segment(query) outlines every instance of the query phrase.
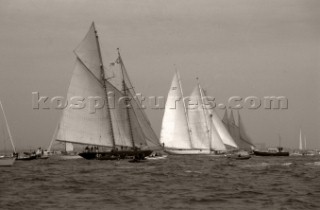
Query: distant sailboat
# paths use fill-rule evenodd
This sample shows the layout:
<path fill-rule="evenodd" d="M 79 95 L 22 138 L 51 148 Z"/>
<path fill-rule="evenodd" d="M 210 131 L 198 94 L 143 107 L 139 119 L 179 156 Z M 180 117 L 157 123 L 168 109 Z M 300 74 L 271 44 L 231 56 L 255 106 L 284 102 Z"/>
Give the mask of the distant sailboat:
<path fill-rule="evenodd" d="M 0 146 L 0 166 L 11 166 L 14 164 L 16 157 L 12 154 L 16 154 L 16 152 L 15 147 L 13 142 L 12 137 L 7 120 L 1 101 L 0 100 L 1 114 L 2 114 L 0 117 L 0 127 L 3 132 L 1 132 L 0 141 L 1 139 Z"/>
<path fill-rule="evenodd" d="M 283 151 L 283 147 L 281 145 L 281 138 L 280 134 L 278 135 L 279 139 L 279 146 L 276 148 L 269 148 L 268 151 L 263 151 L 253 150 L 254 155 L 259 156 L 289 156 L 289 152 L 285 151 Z"/>
<path fill-rule="evenodd" d="M 300 132 L 299 143 L 299 150 L 302 151 L 303 149 L 303 145 L 302 140 L 303 142 L 302 136 L 302 132 L 300 128 Z"/>
<path fill-rule="evenodd" d="M 202 149 L 193 149 L 191 141 L 191 136 L 189 126 L 186 107 L 184 101 L 180 78 L 178 72 L 175 72 L 168 95 L 165 107 L 165 110 L 162 122 L 162 126 L 160 136 L 160 142 L 163 146 L 165 151 L 170 154 L 200 154 Z"/>
<path fill-rule="evenodd" d="M 245 130 L 244 125 L 240 116 L 239 110 L 238 113 L 238 125 L 236 124 L 233 113 L 232 109 L 228 118 L 228 112 L 226 108 L 224 116 L 222 120 L 222 121 L 227 129 L 228 129 L 236 144 L 240 150 L 245 150 L 250 151 L 254 149 L 255 147 L 251 139 L 247 134 Z"/>
<path fill-rule="evenodd" d="M 178 72 L 176 72 L 173 78 L 170 89 L 169 91 L 162 123 L 162 128 L 160 137 L 160 141 L 164 146 L 165 151 L 171 154 L 209 154 L 213 151 L 225 151 L 226 149 L 218 132 L 214 123 L 214 113 L 208 110 L 205 106 L 207 103 L 205 94 L 199 83 L 194 89 L 191 94 L 187 105 L 183 99 L 183 95 L 181 81 Z"/>
<path fill-rule="evenodd" d="M 147 156 L 152 153 L 152 148 L 160 148 L 159 141 L 153 130 L 149 121 L 141 107 L 140 102 L 134 98 L 135 94 L 119 52 L 117 60 L 113 65 L 119 67 L 115 74 L 114 78 L 107 78 L 102 59 L 98 36 L 93 22 L 88 33 L 82 42 L 74 51 L 76 58 L 76 64 L 70 84 L 67 96 L 69 99 L 75 96 L 81 96 L 87 99 L 91 97 L 98 97 L 104 100 L 104 106 L 94 110 L 94 112 L 90 111 L 88 106 L 79 108 L 80 101 L 72 108 L 67 108 L 63 110 L 63 114 L 59 124 L 57 134 L 54 140 L 77 144 L 87 145 L 86 151 L 78 154 L 87 159 L 115 159 L 124 158 L 128 156 Z M 109 99 L 110 92 L 113 97 Z"/>
<path fill-rule="evenodd" d="M 207 112 L 210 130 L 211 142 L 210 147 L 211 153 L 215 153 L 214 154 L 223 152 L 227 151 L 227 149 L 226 145 L 230 147 L 231 148 L 237 148 L 237 146 L 230 134 L 217 114 L 214 108 L 215 107 L 210 107 L 208 99 L 206 94 L 204 90 L 201 87 L 201 89 L 203 93 L 203 102 L 205 105 L 205 111 Z"/>

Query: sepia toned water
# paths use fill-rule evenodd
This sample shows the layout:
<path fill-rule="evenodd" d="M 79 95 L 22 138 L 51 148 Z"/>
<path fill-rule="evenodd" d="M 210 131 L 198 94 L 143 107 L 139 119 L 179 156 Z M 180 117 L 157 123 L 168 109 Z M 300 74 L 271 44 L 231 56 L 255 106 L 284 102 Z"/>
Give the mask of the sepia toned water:
<path fill-rule="evenodd" d="M 220 158 L 205 156 L 169 156 L 164 160 L 154 160 L 143 163 L 130 163 L 126 160 L 116 161 L 104 161 L 79 159 L 75 160 L 37 160 L 25 162 L 17 160 L 13 167 L 5 168 L 0 168 L 0 209 L 247 209 L 320 209 L 320 157 L 253 157 L 248 160 L 230 160 L 226 158 Z"/>

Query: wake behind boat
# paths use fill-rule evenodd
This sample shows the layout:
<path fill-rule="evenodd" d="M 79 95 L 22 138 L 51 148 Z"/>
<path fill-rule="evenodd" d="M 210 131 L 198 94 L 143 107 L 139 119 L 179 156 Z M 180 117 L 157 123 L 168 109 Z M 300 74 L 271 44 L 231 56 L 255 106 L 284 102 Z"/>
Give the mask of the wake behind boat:
<path fill-rule="evenodd" d="M 142 159 L 147 156 L 149 156 L 152 152 L 152 150 L 120 150 L 102 151 L 103 152 L 95 151 L 89 151 L 87 150 L 79 154 L 79 156 L 89 160 L 95 159 L 100 160 L 116 160 L 123 159 L 131 157 L 138 157 L 141 159 Z"/>

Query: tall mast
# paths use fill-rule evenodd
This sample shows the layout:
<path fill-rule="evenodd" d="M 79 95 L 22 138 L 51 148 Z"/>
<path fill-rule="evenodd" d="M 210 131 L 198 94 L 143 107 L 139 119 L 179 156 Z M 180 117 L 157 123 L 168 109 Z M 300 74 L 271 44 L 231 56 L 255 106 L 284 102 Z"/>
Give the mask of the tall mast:
<path fill-rule="evenodd" d="M 210 149 L 211 147 L 211 143 L 210 139 L 209 132 L 210 131 L 208 126 L 207 117 L 206 117 L 204 104 L 203 97 L 202 89 L 199 82 L 199 78 L 197 76 L 196 80 L 197 78 L 198 88 L 200 93 L 201 101 L 202 105 L 203 113 L 205 120 L 207 131 L 207 132 L 209 143 Z"/>
<path fill-rule="evenodd" d="M 188 130 L 189 138 L 191 147 L 192 145 L 192 135 L 189 133 L 191 132 L 190 128 L 189 121 L 187 113 L 186 106 L 184 100 L 182 87 L 180 79 L 180 75 L 177 70 L 178 69 L 175 69 L 178 79 L 180 90 L 182 97 L 182 101 L 184 106 L 184 110 L 186 118 Z"/>
<path fill-rule="evenodd" d="M 98 50 L 100 61 L 100 68 L 101 76 L 103 81 L 103 85 L 106 97 L 107 110 L 109 117 L 111 133 L 112 140 L 113 146 L 114 149 L 116 146 L 114 134 L 114 131 L 112 122 L 110 109 L 109 104 L 108 93 L 106 85 L 106 80 L 105 75 L 103 62 L 101 52 L 99 41 L 98 35 L 93 21 L 94 32 L 95 30 L 96 39 Z"/>
<path fill-rule="evenodd" d="M 2 110 L 4 118 L 8 132 L 9 136 L 13 149 L 14 153 L 16 153 L 15 147 L 13 143 L 12 137 L 8 124 L 6 116 L 1 102 L 0 100 L 1 111 Z"/>
<path fill-rule="evenodd" d="M 122 83 L 124 96 L 127 97 L 127 87 L 125 81 L 124 69 L 124 65 L 121 57 L 119 48 L 117 48 L 118 54 L 118 61 L 120 65 L 122 74 Z M 135 149 L 135 144 L 134 140 L 132 127 L 131 123 L 130 112 L 129 114 L 129 109 L 128 105 L 130 104 L 130 100 L 129 102 L 127 98 L 125 100 L 126 109 L 127 113 L 128 121 L 129 130 L 132 143 L 133 148 Z"/>

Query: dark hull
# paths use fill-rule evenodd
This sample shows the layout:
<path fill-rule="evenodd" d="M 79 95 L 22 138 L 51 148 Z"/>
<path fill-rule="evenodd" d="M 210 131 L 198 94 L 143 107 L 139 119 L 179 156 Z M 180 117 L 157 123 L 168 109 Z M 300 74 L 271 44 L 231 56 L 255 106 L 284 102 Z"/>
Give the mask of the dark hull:
<path fill-rule="evenodd" d="M 152 150 L 140 150 L 138 151 L 119 151 L 101 152 L 94 152 L 92 151 L 79 153 L 79 157 L 80 156 L 88 160 L 116 160 L 129 158 L 134 156 L 141 157 L 141 159 L 142 159 L 147 156 L 149 156 L 152 152 Z"/>
<path fill-rule="evenodd" d="M 26 161 L 38 159 L 37 158 L 36 156 L 28 156 L 26 157 L 17 157 L 16 160 L 19 161 Z"/>
<path fill-rule="evenodd" d="M 242 160 L 246 160 L 251 158 L 251 156 L 249 155 L 245 155 L 247 156 L 229 156 L 228 159 Z"/>
<path fill-rule="evenodd" d="M 289 156 L 289 152 L 267 152 L 257 151 L 253 151 L 254 155 L 259 156 Z"/>

